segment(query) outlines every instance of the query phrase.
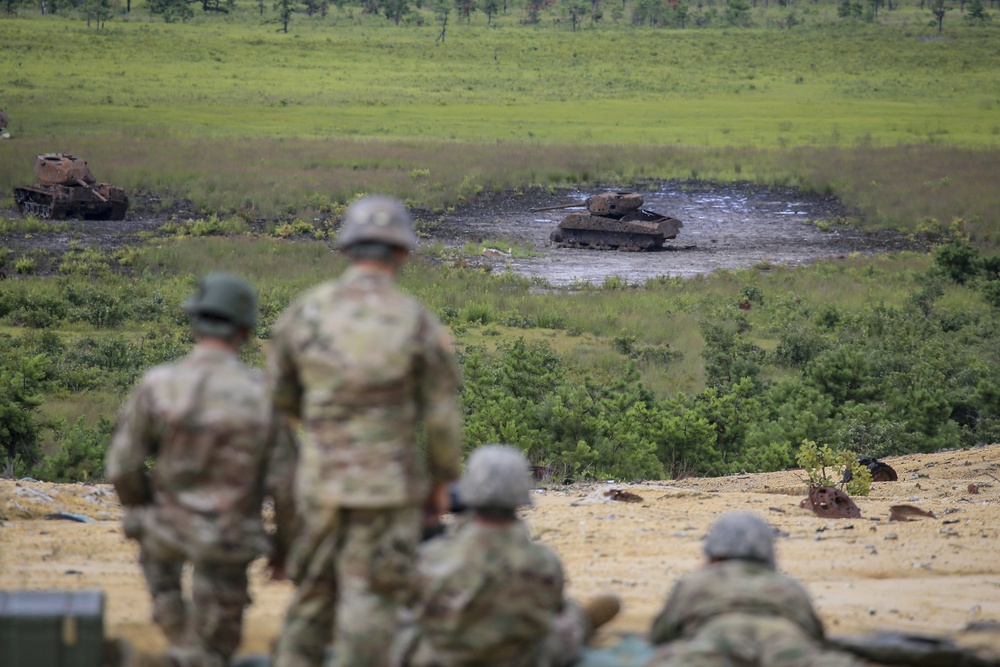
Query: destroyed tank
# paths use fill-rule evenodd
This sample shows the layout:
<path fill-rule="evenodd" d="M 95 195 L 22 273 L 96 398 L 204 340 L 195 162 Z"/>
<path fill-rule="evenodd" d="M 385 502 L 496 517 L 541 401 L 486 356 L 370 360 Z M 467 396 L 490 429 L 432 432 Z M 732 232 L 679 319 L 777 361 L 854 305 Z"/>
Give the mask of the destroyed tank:
<path fill-rule="evenodd" d="M 631 250 L 636 251 L 661 249 L 665 241 L 676 237 L 683 223 L 676 219 L 643 209 L 644 200 L 640 194 L 632 192 L 613 192 L 591 196 L 582 202 L 532 209 L 538 211 L 585 207 L 587 212 L 575 212 L 567 215 L 550 235 L 550 239 L 560 247 Z"/>
<path fill-rule="evenodd" d="M 123 220 L 128 207 L 128 199 L 123 189 L 107 183 L 97 183 L 85 161 L 70 154 L 53 153 L 37 155 L 35 165 L 35 173 L 39 184 L 15 188 L 15 200 L 18 210 L 24 215 L 31 215 L 44 219 L 81 218 L 88 220 Z"/>

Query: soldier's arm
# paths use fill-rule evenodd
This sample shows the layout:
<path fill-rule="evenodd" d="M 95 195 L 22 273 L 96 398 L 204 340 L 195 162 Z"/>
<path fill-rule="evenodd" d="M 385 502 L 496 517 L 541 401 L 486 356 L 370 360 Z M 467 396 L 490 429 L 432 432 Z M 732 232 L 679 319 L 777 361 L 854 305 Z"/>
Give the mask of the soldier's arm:
<path fill-rule="evenodd" d="M 302 388 L 297 367 L 293 355 L 288 331 L 295 317 L 295 311 L 291 308 L 278 319 L 274 326 L 269 350 L 267 367 L 270 393 L 275 411 L 296 419 L 301 418 L 301 408 Z"/>
<path fill-rule="evenodd" d="M 680 638 L 683 633 L 683 620 L 682 613 L 684 609 L 684 596 L 681 580 L 674 587 L 669 596 L 666 604 L 654 621 L 650 633 L 650 642 L 655 645 L 668 643 Z"/>
<path fill-rule="evenodd" d="M 273 426 L 273 435 L 265 477 L 265 491 L 274 501 L 276 532 L 274 536 L 274 549 L 272 557 L 272 564 L 283 564 L 288 553 L 295 532 L 296 518 L 293 493 L 298 456 L 297 443 L 293 430 L 287 419 L 276 414 Z"/>
<path fill-rule="evenodd" d="M 459 400 L 460 374 L 446 329 L 425 312 L 423 368 L 418 379 L 419 405 L 427 437 L 427 465 L 432 484 L 436 486 L 456 479 L 460 476 L 462 432 L 461 410 Z"/>
<path fill-rule="evenodd" d="M 144 383 L 140 384 L 121 410 L 116 428 L 110 444 L 107 459 L 107 477 L 114 486 L 121 502 L 125 507 L 142 506 L 152 502 L 152 492 L 148 473 L 145 469 L 145 461 L 156 454 L 155 426 L 150 404 L 149 389 Z"/>
<path fill-rule="evenodd" d="M 824 631 L 822 623 L 816 614 L 806 589 L 796 581 L 789 579 L 788 590 L 780 597 L 785 616 L 802 627 L 809 636 L 821 642 L 824 638 Z"/>

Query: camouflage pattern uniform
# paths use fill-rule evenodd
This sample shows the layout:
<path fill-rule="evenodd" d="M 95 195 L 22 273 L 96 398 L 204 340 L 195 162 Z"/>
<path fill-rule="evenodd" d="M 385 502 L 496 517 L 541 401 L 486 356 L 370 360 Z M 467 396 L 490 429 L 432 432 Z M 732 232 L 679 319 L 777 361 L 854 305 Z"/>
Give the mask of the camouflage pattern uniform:
<path fill-rule="evenodd" d="M 278 531 L 274 547 L 279 553 L 288 547 L 293 517 L 292 500 L 288 491 L 293 483 L 295 452 L 291 432 L 273 421 L 264 374 L 242 365 L 233 351 L 198 347 L 179 362 L 154 368 L 144 376 L 123 409 L 108 455 L 108 475 L 127 511 L 125 534 L 140 541 L 140 560 L 153 601 L 153 615 L 173 647 L 167 653 L 183 665 L 224 665 L 240 644 L 243 608 L 249 603 L 246 568 L 252 560 L 273 550 L 262 523 L 261 513 L 265 492 L 274 496 Z M 193 563 L 192 601 L 186 605 L 180 588 L 183 563 Z M 156 465 L 147 474 L 146 461 L 153 458 Z"/>
<path fill-rule="evenodd" d="M 712 528 L 706 541 L 706 554 L 717 560 L 678 581 L 671 593 L 665 607 L 654 621 L 650 637 L 653 644 L 664 644 L 649 663 L 649 667 L 815 667 L 819 666 L 848 667 L 859 664 L 849 656 L 825 649 L 823 626 L 815 613 L 806 590 L 795 580 L 774 571 L 771 528 L 765 522 L 747 513 L 730 513 L 717 523 L 739 528 L 751 528 L 735 535 Z M 759 522 L 760 530 L 751 522 Z"/>
<path fill-rule="evenodd" d="M 459 374 L 446 330 L 416 301 L 398 291 L 390 274 L 355 262 L 340 279 L 317 286 L 290 306 L 273 328 L 270 362 L 275 407 L 302 422 L 303 438 L 295 492 L 303 528 L 293 544 L 287 571 L 297 585 L 275 653 L 274 667 L 314 667 L 322 664 L 324 647 L 334 638 L 336 664 L 378 667 L 388 663 L 388 649 L 397 630 L 397 606 L 411 600 L 413 571 L 421 528 L 421 510 L 431 487 L 458 478 L 461 453 L 461 419 L 457 393 Z M 422 423 L 427 435 L 426 455 L 417 445 L 417 430 Z"/>
<path fill-rule="evenodd" d="M 505 667 L 537 667 L 569 664 L 581 651 L 589 633 L 585 617 L 579 605 L 565 601 L 563 596 L 564 576 L 558 557 L 545 546 L 531 541 L 527 528 L 520 522 L 504 525 L 482 525 L 470 520 L 453 534 L 437 538 L 426 544 L 419 557 L 418 574 L 421 596 L 416 608 L 418 629 L 403 634 L 407 656 L 400 661 L 410 667 L 458 667 L 466 665 Z"/>
<path fill-rule="evenodd" d="M 486 445 L 473 452 L 459 486 L 460 496 L 474 511 L 485 506 L 493 508 L 508 506 L 510 520 L 483 522 L 474 517 L 462 522 L 454 533 L 431 540 L 422 547 L 418 563 L 419 599 L 413 609 L 413 625 L 403 633 L 397 645 L 396 664 L 411 667 L 460 667 L 468 665 L 499 667 L 554 667 L 569 664 L 578 657 L 593 628 L 581 607 L 563 598 L 564 574 L 558 556 L 544 545 L 533 542 L 526 526 L 512 514 L 517 505 L 530 504 L 528 466 L 520 451 L 507 446 Z"/>

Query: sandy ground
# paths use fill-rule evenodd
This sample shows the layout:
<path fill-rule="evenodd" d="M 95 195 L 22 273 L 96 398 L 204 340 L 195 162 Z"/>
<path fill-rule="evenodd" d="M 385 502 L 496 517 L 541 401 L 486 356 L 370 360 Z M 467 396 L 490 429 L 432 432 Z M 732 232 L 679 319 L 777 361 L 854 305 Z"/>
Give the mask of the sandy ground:
<path fill-rule="evenodd" d="M 804 474 L 798 471 L 625 485 L 600 484 L 551 487 L 536 491 L 536 505 L 524 514 L 536 536 L 559 553 L 567 568 L 570 594 L 581 599 L 600 591 L 617 592 L 624 600 L 624 610 L 604 634 L 606 640 L 623 631 L 644 632 L 676 579 L 700 565 L 700 541 L 711 521 L 725 510 L 746 509 L 760 513 L 784 533 L 778 543 L 780 569 L 806 583 L 830 634 L 859 634 L 881 629 L 954 636 L 965 642 L 997 641 L 999 635 L 958 635 L 970 620 L 1000 620 L 1000 444 L 982 448 L 885 459 L 899 473 L 899 482 L 874 483 L 870 496 L 856 499 L 862 519 L 825 520 L 797 507 L 805 492 Z M 104 485 L 58 485 L 0 480 L 0 589 L 106 590 L 108 634 L 126 637 L 147 650 L 163 646 L 162 636 L 149 620 L 150 609 L 133 545 L 122 537 L 119 522 L 121 511 L 114 492 Z M 291 590 L 289 583 L 266 582 L 262 562 L 252 564 L 252 596 L 242 653 L 265 652 L 276 634 Z M 889 522 L 889 507 L 906 503 L 934 513 L 935 517 L 909 522 Z M 623 488 L 642 497 L 638 503 L 612 502 L 603 496 L 609 488 Z M 88 523 L 43 519 L 52 512 L 74 512 L 96 519 Z"/>

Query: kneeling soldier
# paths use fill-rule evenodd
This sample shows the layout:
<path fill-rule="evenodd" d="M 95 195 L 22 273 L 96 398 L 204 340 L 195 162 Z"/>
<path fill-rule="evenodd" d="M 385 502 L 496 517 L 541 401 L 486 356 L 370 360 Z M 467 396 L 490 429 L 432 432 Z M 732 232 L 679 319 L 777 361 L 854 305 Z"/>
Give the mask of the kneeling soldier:
<path fill-rule="evenodd" d="M 459 484 L 459 494 L 472 516 L 453 533 L 430 541 L 424 545 L 418 560 L 418 601 L 412 627 L 407 629 L 397 647 L 396 664 L 411 667 L 461 667 L 466 665 L 516 667 L 556 667 L 574 662 L 597 627 L 607 622 L 619 611 L 619 600 L 612 596 L 599 596 L 585 608 L 564 598 L 564 573 L 557 555 L 548 548 L 531 540 L 527 527 L 516 515 L 516 508 L 530 504 L 531 480 L 526 460 L 517 448 L 501 445 L 486 445 L 473 452 Z"/>

